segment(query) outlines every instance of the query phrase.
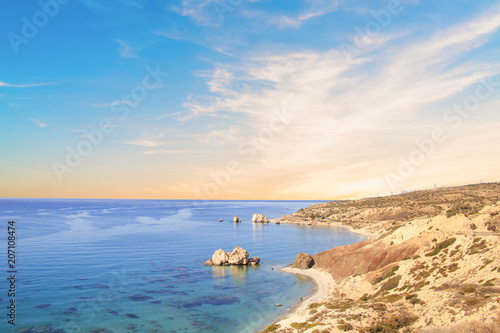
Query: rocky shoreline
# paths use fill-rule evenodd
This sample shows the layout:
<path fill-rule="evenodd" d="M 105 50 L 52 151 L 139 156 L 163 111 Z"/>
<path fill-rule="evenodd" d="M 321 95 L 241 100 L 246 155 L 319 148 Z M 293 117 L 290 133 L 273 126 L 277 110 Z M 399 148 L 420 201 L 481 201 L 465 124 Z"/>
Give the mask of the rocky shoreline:
<path fill-rule="evenodd" d="M 309 273 L 318 270 L 329 273 L 336 282 L 323 299 L 300 307 L 285 318 L 268 327 L 264 332 L 483 332 L 500 332 L 500 233 L 494 232 L 500 224 L 500 184 L 492 183 L 415 192 L 388 197 L 325 203 L 314 205 L 277 220 L 282 222 L 312 225 L 346 226 L 360 232 L 377 236 L 359 243 L 339 247 L 311 256 L 314 261 L 312 269 L 294 270 L 294 274 L 303 273 L 320 283 L 321 278 Z"/>

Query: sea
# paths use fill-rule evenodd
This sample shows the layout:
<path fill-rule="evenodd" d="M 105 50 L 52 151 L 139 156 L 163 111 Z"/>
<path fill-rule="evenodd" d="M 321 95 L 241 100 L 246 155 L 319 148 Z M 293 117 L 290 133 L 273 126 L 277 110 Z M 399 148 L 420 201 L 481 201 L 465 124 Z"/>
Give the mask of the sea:
<path fill-rule="evenodd" d="M 82 199 L 0 199 L 0 250 L 3 269 L 0 278 L 0 332 L 49 333 L 112 332 L 121 333 L 130 332 L 242 333 L 258 332 L 292 310 L 295 305 L 313 292 L 314 284 L 311 279 L 278 271 L 294 261 L 298 251 L 313 254 L 338 246 L 362 241 L 364 237 L 341 228 L 251 223 L 252 214 L 258 213 L 277 218 L 318 202 L 312 201 L 218 201 L 196 202 L 189 200 L 104 200 Z M 219 248 L 230 252 L 236 245 L 261 258 L 260 266 L 205 266 L 204 262 Z M 234 214 L 241 218 L 242 223 L 233 223 Z"/>

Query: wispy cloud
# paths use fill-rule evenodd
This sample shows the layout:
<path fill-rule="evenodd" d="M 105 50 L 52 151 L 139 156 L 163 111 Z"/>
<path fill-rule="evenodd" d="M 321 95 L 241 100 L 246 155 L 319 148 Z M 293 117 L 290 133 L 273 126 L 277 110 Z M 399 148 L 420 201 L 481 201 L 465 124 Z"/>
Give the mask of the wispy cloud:
<path fill-rule="evenodd" d="M 209 95 L 193 96 L 184 105 L 194 117 L 201 115 L 231 113 L 245 118 L 247 131 L 257 137 L 259 132 L 269 127 L 269 122 L 275 112 L 286 112 L 291 120 L 285 131 L 275 134 L 247 169 L 246 178 L 263 179 L 272 174 L 275 180 L 274 194 L 305 195 L 301 190 L 325 192 L 324 184 L 338 184 L 346 194 L 363 185 L 384 188 L 383 170 L 394 166 L 394 156 L 403 155 L 414 149 L 414 141 L 437 125 L 442 125 L 442 103 L 450 100 L 484 78 L 500 73 L 500 69 L 493 61 L 482 58 L 464 61 L 465 54 L 474 57 L 472 52 L 489 41 L 490 36 L 500 28 L 500 16 L 497 6 L 476 18 L 453 26 L 422 39 L 404 39 L 404 48 L 395 34 L 380 35 L 375 43 L 348 62 L 339 48 L 322 52 L 308 51 L 245 59 L 238 66 L 218 64 L 213 71 L 206 72 Z M 246 138 L 240 138 L 240 144 L 250 141 Z M 422 113 L 422 109 L 438 111 Z M 238 157 L 247 161 L 249 155 Z"/>
<path fill-rule="evenodd" d="M 154 118 L 154 120 L 159 120 L 169 117 L 176 117 L 182 114 L 179 112 L 174 112 L 170 113 L 162 114 Z"/>
<path fill-rule="evenodd" d="M 108 103 L 96 103 L 89 105 L 92 107 L 97 108 L 108 107 L 124 105 L 129 106 L 135 106 L 136 104 L 132 102 L 128 101 L 119 100 Z"/>
<path fill-rule="evenodd" d="M 151 148 L 152 147 L 158 147 L 166 145 L 167 143 L 165 139 L 163 134 L 158 134 L 160 135 L 144 135 L 139 138 L 133 140 L 125 141 L 120 142 L 120 143 L 145 147 Z"/>
<path fill-rule="evenodd" d="M 200 25 L 209 26 L 214 26 L 219 25 L 220 21 L 216 14 L 214 7 L 214 2 L 217 0 L 182 0 L 180 7 L 172 6 L 171 10 L 183 16 L 190 17 L 196 23 Z"/>
<path fill-rule="evenodd" d="M 28 118 L 28 120 L 29 120 L 36 124 L 38 127 L 43 128 L 47 126 L 47 123 L 43 123 L 43 122 L 37 119 Z"/>
<path fill-rule="evenodd" d="M 119 39 L 116 39 L 116 41 L 120 46 L 120 48 L 118 50 L 119 56 L 125 59 L 135 58 L 139 58 L 137 55 L 133 54 L 131 49 L 128 43 Z"/>
<path fill-rule="evenodd" d="M 290 28 L 300 28 L 303 24 L 312 19 L 326 15 L 337 10 L 339 4 L 339 0 L 307 0 L 305 3 L 305 7 L 300 13 L 293 15 L 282 13 L 281 14 L 273 13 L 262 10 L 251 9 L 243 10 L 241 15 L 247 18 L 255 19 L 277 27 L 281 29 Z"/>
<path fill-rule="evenodd" d="M 52 85 L 59 84 L 59 82 L 45 83 L 40 83 L 22 84 L 13 84 L 5 82 L 0 81 L 0 87 L 5 87 L 22 88 L 26 88 L 35 87 Z"/>
<path fill-rule="evenodd" d="M 150 150 L 145 152 L 144 151 L 144 155 L 157 155 L 176 154 L 182 154 L 193 153 L 196 151 L 190 150 Z"/>
<path fill-rule="evenodd" d="M 248 19 L 258 20 L 280 28 L 298 28 L 306 22 L 316 17 L 322 16 L 337 10 L 339 1 L 337 0 L 305 0 L 303 10 L 299 13 L 292 15 L 284 13 L 276 13 L 258 9 L 239 8 L 244 2 L 249 3 L 258 3 L 260 0 L 248 0 L 234 3 L 221 0 L 183 0 L 180 7 L 173 6 L 171 9 L 181 15 L 189 17 L 195 22 L 200 25 L 209 26 L 217 26 L 221 24 L 221 14 L 226 15 L 240 15 Z"/>

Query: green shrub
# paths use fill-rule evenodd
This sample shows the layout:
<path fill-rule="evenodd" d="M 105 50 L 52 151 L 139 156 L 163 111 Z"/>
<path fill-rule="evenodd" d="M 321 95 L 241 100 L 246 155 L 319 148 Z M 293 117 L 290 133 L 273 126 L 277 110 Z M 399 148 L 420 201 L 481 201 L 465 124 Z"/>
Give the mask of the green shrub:
<path fill-rule="evenodd" d="M 492 287 L 496 285 L 492 282 L 497 279 L 492 279 L 487 281 L 482 285 L 486 287 Z"/>
<path fill-rule="evenodd" d="M 290 324 L 293 328 L 300 329 L 309 329 L 322 324 L 318 323 L 311 323 L 305 322 L 301 323 L 295 322 Z"/>
<path fill-rule="evenodd" d="M 475 286 L 471 285 L 463 285 L 460 289 L 461 293 L 466 294 L 475 292 L 476 290 Z"/>
<path fill-rule="evenodd" d="M 354 329 L 354 327 L 350 324 L 340 324 L 342 325 L 338 325 L 337 328 L 342 331 L 350 331 Z"/>
<path fill-rule="evenodd" d="M 372 326 L 363 328 L 359 332 L 376 333 L 394 333 L 399 332 L 400 329 L 409 326 L 416 321 L 419 317 L 405 313 L 401 314 L 398 314 L 386 319 L 380 321 Z"/>
<path fill-rule="evenodd" d="M 381 283 L 379 282 L 383 281 L 388 278 L 394 276 L 396 271 L 399 269 L 399 266 L 395 266 L 386 270 L 381 274 L 383 275 L 379 277 L 374 281 L 377 283 Z"/>
<path fill-rule="evenodd" d="M 436 247 L 430 252 L 426 254 L 427 257 L 434 256 L 438 254 L 439 254 L 439 252 L 455 243 L 456 239 L 456 238 L 453 237 L 437 244 L 436 243 Z"/>
<path fill-rule="evenodd" d="M 407 300 L 408 300 L 414 297 L 418 297 L 418 295 L 416 294 L 408 294 L 410 295 L 406 295 L 405 298 Z"/>
<path fill-rule="evenodd" d="M 401 275 L 396 275 L 396 276 L 390 279 L 381 287 L 380 291 L 387 291 L 392 290 L 398 287 L 400 281 L 402 277 Z"/>
<path fill-rule="evenodd" d="M 264 333 L 268 333 L 276 331 L 280 326 L 279 324 L 273 324 L 269 326 L 262 332 Z"/>
<path fill-rule="evenodd" d="M 478 298 L 472 297 L 470 297 L 466 299 L 465 304 L 468 307 L 472 307 L 480 303 L 481 300 Z"/>
<path fill-rule="evenodd" d="M 318 308 L 324 304 L 322 303 L 313 303 L 309 305 L 310 310 L 311 309 L 315 309 Z"/>

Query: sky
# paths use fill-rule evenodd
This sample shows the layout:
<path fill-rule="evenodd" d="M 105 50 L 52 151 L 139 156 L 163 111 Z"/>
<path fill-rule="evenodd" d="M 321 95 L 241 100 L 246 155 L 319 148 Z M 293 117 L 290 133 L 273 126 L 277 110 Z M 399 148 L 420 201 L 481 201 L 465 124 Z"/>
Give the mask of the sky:
<path fill-rule="evenodd" d="M 250 200 L 329 200 L 394 194 L 411 190 L 500 180 L 500 1 L 350 0 L 133 0 L 45 0 L 4 2 L 0 18 L 0 197 L 190 199 L 198 201 L 219 199 Z"/>

